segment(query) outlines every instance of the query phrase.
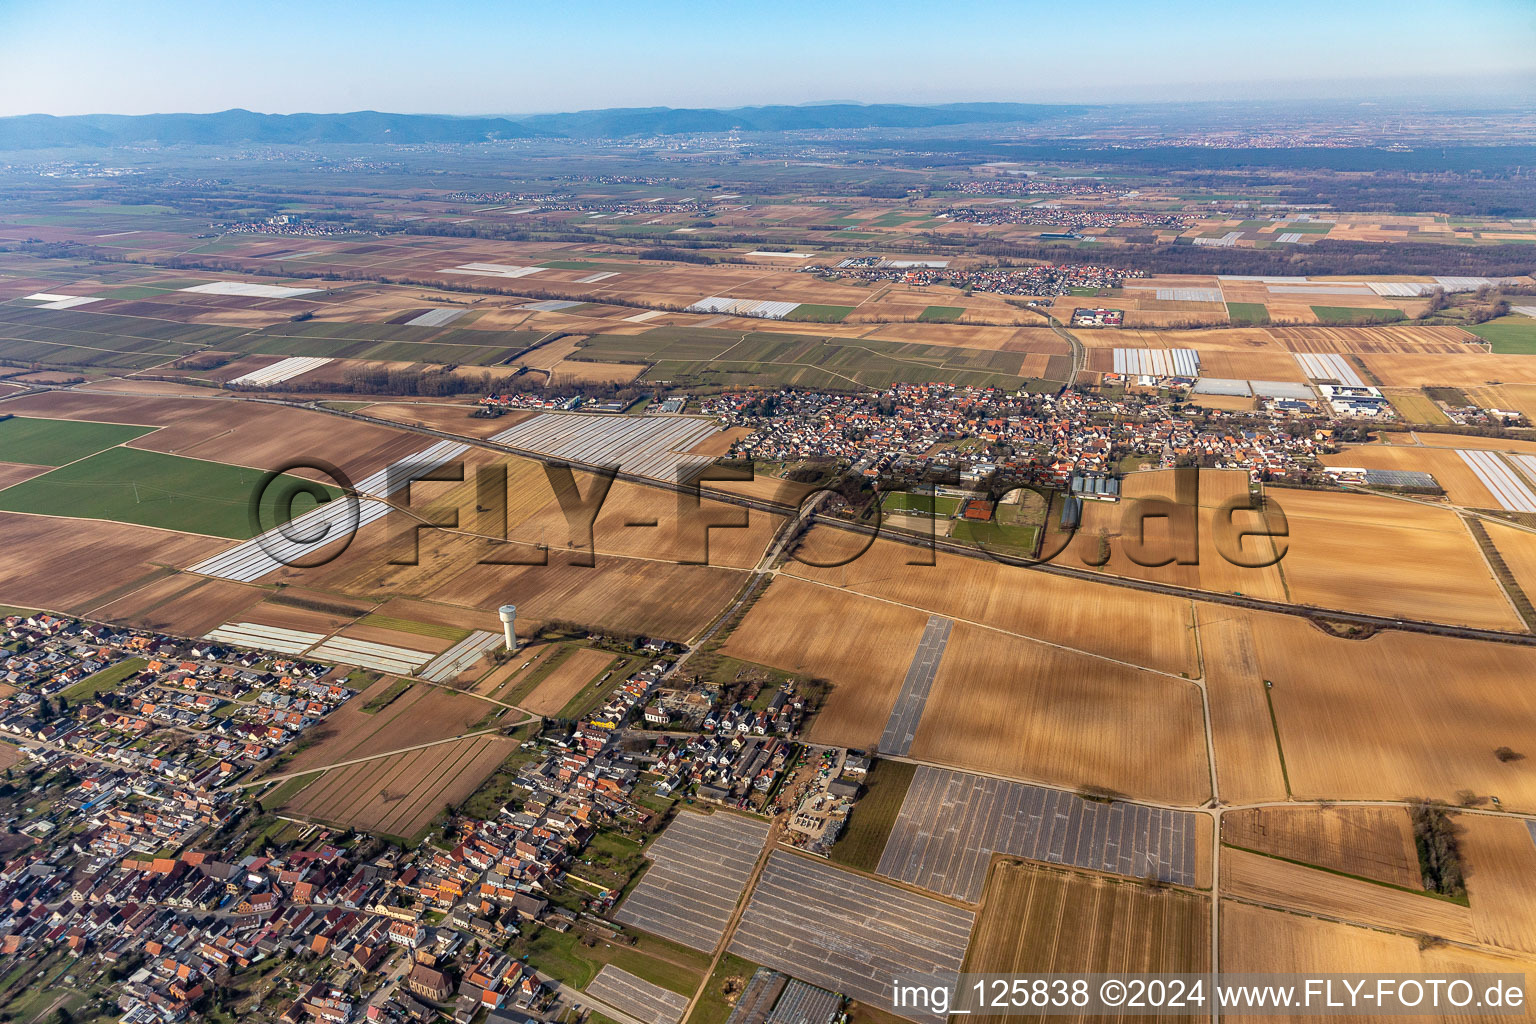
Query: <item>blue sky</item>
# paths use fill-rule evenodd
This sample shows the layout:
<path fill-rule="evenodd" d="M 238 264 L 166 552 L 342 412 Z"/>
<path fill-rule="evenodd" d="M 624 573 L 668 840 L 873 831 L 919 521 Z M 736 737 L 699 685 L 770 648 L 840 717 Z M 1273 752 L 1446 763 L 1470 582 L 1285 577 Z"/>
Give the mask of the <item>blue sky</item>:
<path fill-rule="evenodd" d="M 1344 97 L 1515 92 L 1536 97 L 1536 2 L 1527 0 L 1302 0 L 1101 0 L 1095 3 L 972 0 L 962 3 L 847 0 L 732 2 L 429 3 L 266 0 L 262 3 L 65 0 L 0 0 L 0 114 L 201 111 L 238 107 L 271 112 L 375 109 L 404 112 L 527 113 L 618 106 L 727 106 L 843 100 L 868 102 L 1075 101 Z"/>

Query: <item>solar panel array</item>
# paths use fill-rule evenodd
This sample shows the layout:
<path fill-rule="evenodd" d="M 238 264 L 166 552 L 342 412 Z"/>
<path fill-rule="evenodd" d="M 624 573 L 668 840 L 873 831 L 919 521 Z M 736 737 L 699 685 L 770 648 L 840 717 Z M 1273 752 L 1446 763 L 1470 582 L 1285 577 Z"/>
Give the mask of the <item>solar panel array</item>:
<path fill-rule="evenodd" d="M 715 421 L 679 416 L 617 416 L 577 413 L 542 413 L 492 437 L 491 441 L 553 457 L 594 465 L 616 465 L 624 472 L 669 481 L 685 479 L 689 473 L 714 461 L 708 456 L 688 456 L 687 451 L 720 430 Z"/>
<path fill-rule="evenodd" d="M 1335 353 L 1297 353 L 1292 354 L 1306 377 L 1312 380 L 1324 381 L 1335 380 L 1344 385 L 1362 387 L 1366 385 L 1343 355 Z"/>
<path fill-rule="evenodd" d="M 442 441 L 412 456 L 397 462 L 364 478 L 354 487 L 359 496 L 355 503 L 345 499 L 332 500 L 294 518 L 290 523 L 277 527 L 189 567 L 188 571 L 240 582 L 252 582 L 279 568 L 300 562 L 319 550 L 346 537 L 351 527 L 360 528 L 385 516 L 392 508 L 376 498 L 388 498 L 393 491 L 405 485 L 409 476 L 419 476 L 467 451 L 468 444 Z M 357 522 L 351 519 L 355 508 Z"/>
<path fill-rule="evenodd" d="M 1114 373 L 1122 375 L 1175 376 L 1198 377 L 1200 361 L 1199 353 L 1192 349 L 1172 349 L 1114 348 L 1113 353 Z"/>
<path fill-rule="evenodd" d="M 721 296 L 710 296 L 701 299 L 686 308 L 685 312 L 696 313 L 714 313 L 770 319 L 782 319 L 802 303 L 797 302 L 767 301 L 744 299 Z"/>

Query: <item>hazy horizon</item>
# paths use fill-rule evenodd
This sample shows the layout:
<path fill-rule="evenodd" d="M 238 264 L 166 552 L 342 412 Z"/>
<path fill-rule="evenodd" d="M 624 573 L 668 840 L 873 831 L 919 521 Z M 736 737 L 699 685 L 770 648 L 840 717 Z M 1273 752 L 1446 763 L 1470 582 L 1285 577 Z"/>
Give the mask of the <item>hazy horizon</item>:
<path fill-rule="evenodd" d="M 0 67 L 0 114 L 207 113 L 238 108 L 270 113 L 380 111 L 478 116 L 508 116 L 624 107 L 719 108 L 836 103 L 1138 103 L 1277 100 L 1381 101 L 1416 96 L 1455 102 L 1515 102 L 1536 94 L 1536 8 L 1522 0 L 1487 0 L 1473 15 L 1483 32 L 1411 79 L 1401 73 L 1405 53 L 1420 67 L 1439 27 L 1469 16 L 1463 6 L 1443 0 L 1364 1 L 1350 5 L 1308 0 L 1272 8 L 1173 0 L 1154 9 L 1126 0 L 1104 0 L 1088 25 L 1062 20 L 1055 4 L 979 2 L 958 16 L 916 4 L 858 2 L 834 6 L 789 0 L 774 7 L 772 21 L 746 9 L 679 1 L 642 10 L 598 0 L 570 18 L 545 6 L 466 3 L 428 15 L 398 0 L 313 7 L 277 0 L 251 20 L 232 4 L 171 1 L 144 8 L 81 0 L 0 8 L 0 37 L 8 40 Z"/>

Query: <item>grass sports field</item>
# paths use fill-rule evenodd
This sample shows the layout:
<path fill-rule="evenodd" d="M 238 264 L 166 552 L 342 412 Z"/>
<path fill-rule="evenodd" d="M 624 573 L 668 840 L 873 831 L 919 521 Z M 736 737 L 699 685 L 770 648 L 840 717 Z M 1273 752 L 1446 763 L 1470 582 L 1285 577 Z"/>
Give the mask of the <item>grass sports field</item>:
<path fill-rule="evenodd" d="M 1464 328 L 1490 343 L 1495 354 L 1518 354 L 1523 355 L 1536 354 L 1536 319 L 1520 316 L 1511 316 Z"/>
<path fill-rule="evenodd" d="M 61 466 L 117 445 L 123 444 L 151 431 L 154 427 L 146 427 L 82 421 L 11 417 L 0 422 L 0 461 L 43 466 Z"/>
<path fill-rule="evenodd" d="M 258 470 L 118 446 L 0 491 L 0 509 L 41 515 L 108 520 L 221 537 L 244 539 L 254 535 L 249 510 L 250 499 L 264 474 Z M 275 483 L 267 489 L 261 522 L 269 528 L 278 521 L 274 513 L 278 496 L 284 489 Z M 301 494 L 293 503 L 295 516 L 313 506 L 313 499 Z M 291 486 L 313 486 L 294 477 L 282 477 Z M 342 496 L 336 488 L 325 488 L 333 499 Z"/>

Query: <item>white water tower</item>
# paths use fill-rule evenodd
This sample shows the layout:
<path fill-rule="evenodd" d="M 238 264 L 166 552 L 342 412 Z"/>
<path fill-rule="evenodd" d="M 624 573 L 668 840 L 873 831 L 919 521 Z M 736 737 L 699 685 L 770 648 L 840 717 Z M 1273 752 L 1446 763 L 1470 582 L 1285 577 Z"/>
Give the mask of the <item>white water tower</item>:
<path fill-rule="evenodd" d="M 516 606 L 511 604 L 500 606 L 499 613 L 500 619 L 504 626 L 504 638 L 507 649 L 513 651 L 517 650 L 518 644 L 515 629 Z"/>

